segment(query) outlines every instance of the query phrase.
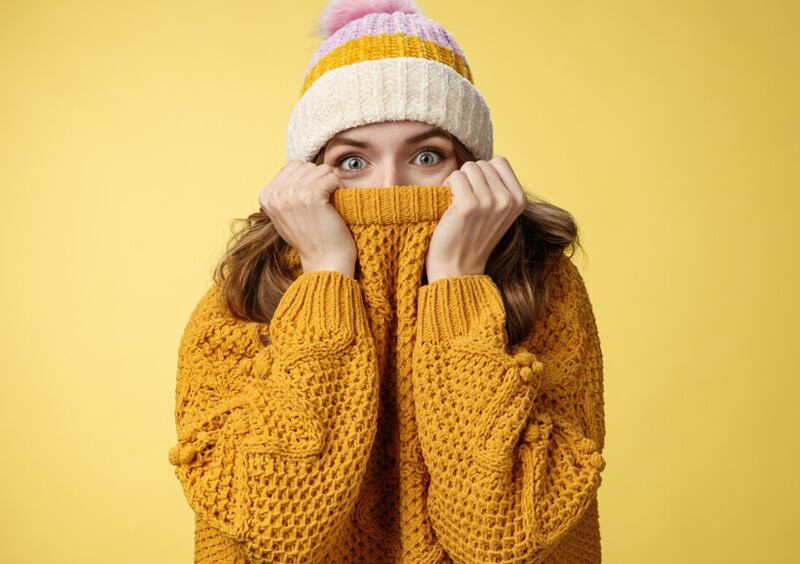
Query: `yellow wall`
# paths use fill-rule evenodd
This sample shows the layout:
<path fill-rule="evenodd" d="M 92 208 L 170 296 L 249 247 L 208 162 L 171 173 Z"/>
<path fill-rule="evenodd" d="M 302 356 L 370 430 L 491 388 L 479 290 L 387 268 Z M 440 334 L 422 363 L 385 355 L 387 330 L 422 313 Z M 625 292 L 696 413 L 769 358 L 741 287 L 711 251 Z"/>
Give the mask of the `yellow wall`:
<path fill-rule="evenodd" d="M 800 159 L 798 2 L 767 1 L 419 1 L 426 14 L 443 23 L 465 50 L 478 86 L 492 107 L 497 153 L 506 155 L 528 189 L 574 213 L 588 254 L 576 258 L 588 284 L 602 338 L 606 370 L 607 466 L 599 496 L 605 561 L 613 563 L 787 562 L 796 557 L 798 425 L 792 417 L 799 391 L 797 352 Z M 318 44 L 312 28 L 323 2 L 229 2 L 5 2 L 0 5 L 0 228 L 3 262 L 0 333 L 2 350 L 0 505 L 0 562 L 191 563 L 192 517 L 166 455 L 174 440 L 173 395 L 177 342 L 191 308 L 204 290 L 229 233 L 229 221 L 256 211 L 258 191 L 282 167 L 287 119 L 302 82 L 302 72 Z"/>

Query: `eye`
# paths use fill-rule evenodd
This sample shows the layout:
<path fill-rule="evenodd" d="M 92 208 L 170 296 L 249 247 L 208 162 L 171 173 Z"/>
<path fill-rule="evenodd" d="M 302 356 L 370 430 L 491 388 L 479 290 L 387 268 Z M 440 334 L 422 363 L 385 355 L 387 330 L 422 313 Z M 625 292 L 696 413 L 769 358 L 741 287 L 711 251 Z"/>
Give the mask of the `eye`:
<path fill-rule="evenodd" d="M 431 148 L 426 148 L 421 151 L 417 156 L 428 154 L 436 154 L 439 159 L 435 162 L 430 162 L 430 158 L 426 156 L 426 162 L 420 163 L 428 166 L 437 164 L 444 158 L 442 153 L 438 150 Z"/>
<path fill-rule="evenodd" d="M 359 156 L 354 154 L 350 154 L 343 157 L 337 161 L 336 165 L 339 167 L 346 161 L 359 160 L 364 160 Z M 346 168 L 345 166 L 344 171 L 356 171 L 361 169 Z"/>

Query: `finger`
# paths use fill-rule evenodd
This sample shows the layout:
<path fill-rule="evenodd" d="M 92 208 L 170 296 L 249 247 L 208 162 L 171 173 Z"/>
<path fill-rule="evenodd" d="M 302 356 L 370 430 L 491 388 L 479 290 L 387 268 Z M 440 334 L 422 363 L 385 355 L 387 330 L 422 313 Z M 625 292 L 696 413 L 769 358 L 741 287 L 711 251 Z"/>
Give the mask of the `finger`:
<path fill-rule="evenodd" d="M 329 171 L 327 171 L 313 182 L 313 184 L 309 184 L 312 189 L 321 191 L 325 196 L 327 201 L 331 201 L 332 193 L 341 186 L 341 181 L 338 176 Z"/>
<path fill-rule="evenodd" d="M 308 176 L 304 177 L 305 181 L 311 182 L 315 181 L 330 175 L 337 179 L 339 178 L 335 174 L 335 168 L 330 165 L 315 165 L 316 169 L 308 172 Z"/>
<path fill-rule="evenodd" d="M 465 173 L 461 170 L 452 172 L 446 181 L 446 185 L 450 187 L 453 197 L 451 201 L 450 207 L 457 205 L 468 205 L 476 203 L 475 195 L 469 180 Z"/>
<path fill-rule="evenodd" d="M 481 169 L 491 189 L 499 196 L 503 196 L 507 198 L 512 195 L 508 187 L 506 187 L 504 181 L 499 175 L 496 169 L 487 161 L 477 161 L 476 163 Z"/>
<path fill-rule="evenodd" d="M 292 169 L 285 180 L 286 183 L 295 184 L 299 184 L 301 180 L 318 166 L 312 162 L 304 162 L 302 161 Z"/>
<path fill-rule="evenodd" d="M 292 175 L 295 170 L 302 166 L 303 161 L 299 159 L 292 159 L 285 164 L 278 173 L 275 178 L 276 182 L 277 180 L 284 181 Z"/>
<path fill-rule="evenodd" d="M 469 180 L 476 199 L 482 206 L 489 206 L 493 203 L 494 197 L 481 168 L 473 161 L 468 161 L 460 168 Z"/>
<path fill-rule="evenodd" d="M 524 189 L 521 185 L 508 160 L 503 155 L 495 155 L 490 161 L 490 163 L 495 169 L 503 181 L 510 193 L 520 195 L 527 199 L 527 195 Z"/>

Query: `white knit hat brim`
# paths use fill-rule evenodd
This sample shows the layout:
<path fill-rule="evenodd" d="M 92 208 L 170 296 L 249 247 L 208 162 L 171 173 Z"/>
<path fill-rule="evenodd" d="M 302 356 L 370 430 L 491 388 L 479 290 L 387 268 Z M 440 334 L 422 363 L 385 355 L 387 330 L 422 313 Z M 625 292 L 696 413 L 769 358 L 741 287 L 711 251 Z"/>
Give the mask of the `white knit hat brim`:
<path fill-rule="evenodd" d="M 377 122 L 407 120 L 419 121 L 440 127 L 455 136 L 479 160 L 490 160 L 493 155 L 493 129 L 488 104 L 472 83 L 446 64 L 416 57 L 399 57 L 375 59 L 347 65 L 326 71 L 306 91 L 293 108 L 290 116 L 286 142 L 286 159 L 311 161 L 331 137 L 346 129 Z"/>

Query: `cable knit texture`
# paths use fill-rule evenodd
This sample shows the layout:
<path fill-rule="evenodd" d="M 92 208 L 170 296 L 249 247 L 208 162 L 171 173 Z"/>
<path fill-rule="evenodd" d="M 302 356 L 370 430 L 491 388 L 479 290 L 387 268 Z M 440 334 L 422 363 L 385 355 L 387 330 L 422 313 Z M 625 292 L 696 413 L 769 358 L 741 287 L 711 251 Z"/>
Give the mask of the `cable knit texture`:
<path fill-rule="evenodd" d="M 269 324 L 241 321 L 230 314 L 213 284 L 192 312 L 179 346 L 176 397 L 177 442 L 168 455 L 195 516 L 195 563 L 352 563 L 596 563 L 601 561 L 597 492 L 605 465 L 602 354 L 595 320 L 584 282 L 573 262 L 564 254 L 549 280 L 552 302 L 522 344 L 507 346 L 503 296 L 489 275 L 452 276 L 421 285 L 429 239 L 452 197 L 448 186 L 337 188 L 331 201 L 355 236 L 359 262 L 354 277 L 331 271 L 303 272 L 294 248 L 288 252 L 297 273 Z M 269 345 L 260 344 L 260 334 L 272 337 Z"/>

